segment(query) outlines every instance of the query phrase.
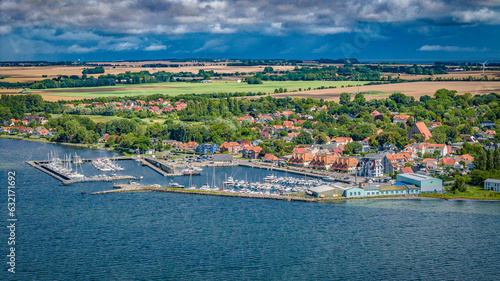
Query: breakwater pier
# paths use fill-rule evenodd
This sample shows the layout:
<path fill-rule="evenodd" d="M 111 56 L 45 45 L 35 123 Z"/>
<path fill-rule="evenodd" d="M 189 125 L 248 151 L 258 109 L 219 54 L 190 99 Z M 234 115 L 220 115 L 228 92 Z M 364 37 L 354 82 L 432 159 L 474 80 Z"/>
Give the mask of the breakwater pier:
<path fill-rule="evenodd" d="M 223 190 L 217 191 L 209 191 L 175 188 L 164 187 L 156 186 L 136 185 L 124 184 L 118 184 L 113 187 L 116 189 L 92 193 L 92 195 L 108 194 L 112 193 L 131 192 L 139 192 L 150 191 L 163 192 L 182 193 L 186 194 L 209 195 L 214 196 L 237 197 L 244 198 L 267 199 L 290 201 L 310 202 L 329 201 L 342 201 L 347 199 L 343 197 L 333 198 L 319 198 L 303 197 L 286 195 L 272 194 L 258 194 L 240 193 L 228 192 Z"/>
<path fill-rule="evenodd" d="M 43 172 L 51 176 L 60 181 L 62 185 L 69 185 L 74 183 L 89 182 L 105 181 L 126 180 L 139 180 L 143 177 L 137 177 L 129 175 L 114 175 L 110 176 L 102 175 L 97 175 L 88 177 L 80 174 L 78 177 L 72 177 L 66 173 L 59 171 L 52 166 L 51 166 L 49 161 L 26 161 L 26 163 L 34 168 Z M 89 162 L 93 159 L 86 159 L 85 162 Z M 117 160 L 121 160 L 124 158 L 120 158 Z M 61 162 L 67 162 L 66 160 Z"/>

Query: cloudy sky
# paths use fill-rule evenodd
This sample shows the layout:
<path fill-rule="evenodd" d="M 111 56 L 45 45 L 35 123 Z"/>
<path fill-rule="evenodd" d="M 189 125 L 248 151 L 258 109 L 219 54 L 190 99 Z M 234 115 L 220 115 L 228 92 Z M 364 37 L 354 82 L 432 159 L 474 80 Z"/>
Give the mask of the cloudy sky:
<path fill-rule="evenodd" d="M 363 60 L 396 60 L 423 61 L 446 60 L 500 60 L 500 0 L 332 0 L 324 1 L 292 0 L 284 1 L 266 0 L 228 0 L 214 1 L 192 0 L 138 0 L 120 1 L 104 0 L 98 1 L 0 0 L 0 60 L 74 60 L 82 58 L 88 61 L 97 60 L 120 60 L 170 58 L 274 58 L 302 59 L 354 57 Z"/>

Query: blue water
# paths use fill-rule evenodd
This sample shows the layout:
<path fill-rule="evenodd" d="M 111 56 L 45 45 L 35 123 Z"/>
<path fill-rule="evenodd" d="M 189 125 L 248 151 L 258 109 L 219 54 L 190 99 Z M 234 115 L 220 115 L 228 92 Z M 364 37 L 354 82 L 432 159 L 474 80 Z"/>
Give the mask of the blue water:
<path fill-rule="evenodd" d="M 423 200 L 355 200 L 338 203 L 310 203 L 150 192 L 125 193 L 102 195 L 89 195 L 94 191 L 111 189 L 112 183 L 106 182 L 61 186 L 57 180 L 26 165 L 23 161 L 45 159 L 49 150 L 58 150 L 60 155 L 74 151 L 86 158 L 112 155 L 109 152 L 22 141 L 0 139 L 0 174 L 5 184 L 7 171 L 17 171 L 17 185 L 16 274 L 7 273 L 8 232 L 4 227 L 0 227 L 1 280 L 279 280 L 415 280 L 500 280 L 500 202 Z M 122 163 L 126 170 L 124 174 L 144 175 L 147 183 L 160 183 L 170 180 L 145 167 L 131 161 Z M 265 177 L 270 171 L 243 168 L 217 170 L 217 176 L 223 178 L 236 170 L 240 179 Z M 0 198 L 3 225 L 7 225 L 7 197 L 5 189 Z M 201 183 L 206 183 L 206 175 L 213 172 L 209 169 L 195 179 Z M 93 168 L 89 166 L 83 169 L 90 172 Z M 80 190 L 86 190 L 87 194 L 82 196 Z M 176 181 L 188 181 L 187 177 Z"/>

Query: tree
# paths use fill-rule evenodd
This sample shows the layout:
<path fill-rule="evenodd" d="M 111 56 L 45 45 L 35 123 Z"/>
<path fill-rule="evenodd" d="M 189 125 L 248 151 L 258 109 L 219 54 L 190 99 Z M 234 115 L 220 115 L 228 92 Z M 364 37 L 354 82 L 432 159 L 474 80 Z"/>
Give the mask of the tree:
<path fill-rule="evenodd" d="M 465 178 L 461 176 L 457 176 L 456 175 L 455 180 L 451 188 L 451 191 L 454 192 L 465 192 L 467 189 L 465 183 Z"/>
<path fill-rule="evenodd" d="M 293 139 L 293 143 L 294 142 L 298 144 L 313 144 L 314 142 L 314 141 L 310 133 L 303 131 L 298 135 L 298 136 Z"/>
<path fill-rule="evenodd" d="M 265 73 L 272 73 L 274 71 L 273 67 L 265 67 L 263 71 Z"/>
<path fill-rule="evenodd" d="M 345 145 L 344 149 L 344 153 L 349 154 L 358 154 L 361 152 L 362 152 L 363 147 L 362 146 L 359 142 L 355 141 L 354 141 Z"/>
<path fill-rule="evenodd" d="M 370 146 L 370 147 L 375 148 L 381 147 L 380 146 L 380 144 L 379 143 L 373 135 L 371 138 L 370 136 L 369 142 L 368 142 Z"/>
<path fill-rule="evenodd" d="M 359 141 L 364 139 L 373 135 L 373 128 L 371 124 L 364 123 L 355 127 L 350 134 L 354 141 Z"/>
<path fill-rule="evenodd" d="M 284 137 L 288 136 L 288 132 L 284 130 L 280 131 L 279 135 L 282 137 Z"/>
<path fill-rule="evenodd" d="M 329 137 L 323 132 L 319 133 L 316 137 L 316 142 L 319 144 L 325 144 L 329 141 Z"/>
<path fill-rule="evenodd" d="M 487 164 L 487 156 L 483 149 L 481 149 L 479 153 L 475 157 L 473 162 L 475 166 L 475 169 L 480 170 L 486 170 Z"/>
<path fill-rule="evenodd" d="M 350 102 L 351 97 L 349 93 L 341 93 L 340 97 L 340 101 L 339 103 L 343 105 L 348 105 Z"/>
<path fill-rule="evenodd" d="M 106 146 L 109 147 L 111 147 L 115 145 L 115 137 L 112 135 L 111 134 L 108 138 L 107 143 L 106 141 Z"/>

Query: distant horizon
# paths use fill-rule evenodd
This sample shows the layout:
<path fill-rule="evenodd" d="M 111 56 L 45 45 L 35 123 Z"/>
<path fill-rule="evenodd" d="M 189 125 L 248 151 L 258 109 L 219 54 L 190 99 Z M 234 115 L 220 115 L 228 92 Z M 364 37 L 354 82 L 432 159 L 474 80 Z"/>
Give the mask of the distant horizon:
<path fill-rule="evenodd" d="M 120 62 L 137 62 L 158 61 L 189 60 L 218 60 L 222 61 L 227 60 L 232 61 L 241 60 L 239 61 L 252 60 L 284 60 L 288 61 L 292 60 L 305 61 L 317 61 L 321 59 L 339 60 L 342 59 L 357 59 L 361 64 L 380 63 L 384 62 L 391 63 L 420 64 L 433 64 L 437 62 L 450 63 L 465 63 L 474 65 L 482 62 L 483 61 L 487 61 L 486 65 L 493 63 L 495 64 L 500 63 L 500 59 L 472 59 L 466 60 L 457 58 L 453 59 L 439 60 L 441 59 L 414 59 L 410 58 L 406 59 L 369 59 L 347 58 L 328 58 L 328 57 L 304 59 L 296 58 L 222 58 L 215 58 L 199 57 L 195 58 L 191 57 L 180 57 L 176 58 L 157 58 L 145 59 L 147 58 L 129 59 L 103 60 L 84 60 L 80 59 L 80 62 L 90 63 L 111 62 L 119 63 Z M 48 62 L 52 63 L 59 62 L 78 62 L 79 58 L 75 60 L 47 60 L 43 59 L 37 60 L 0 60 L 0 63 L 27 62 Z M 200 61 L 201 64 L 204 61 Z"/>

